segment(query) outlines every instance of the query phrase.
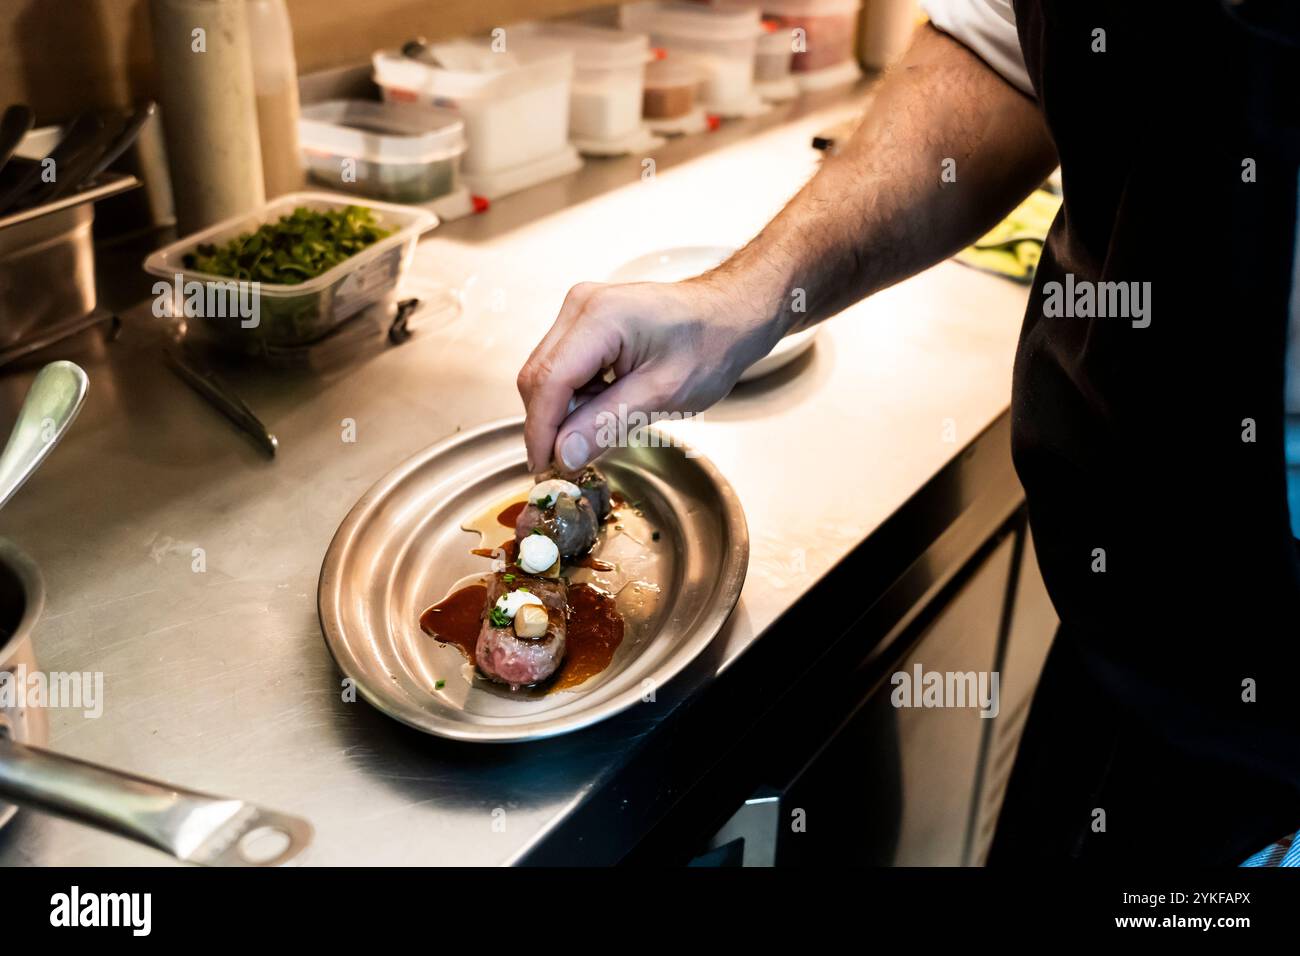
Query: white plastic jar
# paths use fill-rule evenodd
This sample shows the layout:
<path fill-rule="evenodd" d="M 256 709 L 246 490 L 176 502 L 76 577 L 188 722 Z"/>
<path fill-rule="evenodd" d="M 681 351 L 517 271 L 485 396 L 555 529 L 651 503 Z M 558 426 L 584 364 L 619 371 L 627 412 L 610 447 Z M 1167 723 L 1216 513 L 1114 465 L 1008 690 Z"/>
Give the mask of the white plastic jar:
<path fill-rule="evenodd" d="M 725 115 L 744 115 L 757 98 L 754 89 L 754 72 L 759 38 L 762 31 L 759 7 L 718 8 L 687 3 L 632 3 L 621 8 L 620 17 L 623 28 L 648 33 L 654 45 L 668 49 L 676 60 L 694 62 L 704 75 L 701 91 L 702 105 L 708 110 Z"/>
<path fill-rule="evenodd" d="M 533 35 L 538 41 L 572 53 L 574 60 L 574 75 L 571 94 L 569 129 L 571 139 L 578 144 L 616 141 L 634 135 L 641 126 L 641 107 L 644 84 L 644 68 L 650 58 L 649 39 L 646 34 L 574 23 L 545 23 L 537 26 Z"/>
<path fill-rule="evenodd" d="M 374 79 L 388 102 L 414 102 L 457 110 L 464 120 L 468 147 L 462 161 L 462 171 L 468 175 L 490 175 L 562 154 L 568 147 L 569 103 L 573 69 L 573 53 L 531 40 L 525 31 L 513 30 L 507 35 L 505 49 L 496 53 L 490 40 L 462 40 L 431 47 L 439 63 L 457 63 L 456 68 L 437 66 L 391 51 L 380 51 L 373 56 Z"/>

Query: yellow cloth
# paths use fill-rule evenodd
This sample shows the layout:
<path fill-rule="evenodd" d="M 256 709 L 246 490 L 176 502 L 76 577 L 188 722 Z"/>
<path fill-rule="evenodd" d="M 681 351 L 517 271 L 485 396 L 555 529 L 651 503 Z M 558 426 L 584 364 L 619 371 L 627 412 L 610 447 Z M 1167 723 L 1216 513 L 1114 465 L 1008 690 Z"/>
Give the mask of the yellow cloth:
<path fill-rule="evenodd" d="M 1039 187 L 1002 221 L 974 244 L 956 255 L 956 260 L 972 267 L 1003 276 L 1027 284 L 1031 282 L 1049 229 L 1061 206 L 1061 197 L 1045 188 Z"/>

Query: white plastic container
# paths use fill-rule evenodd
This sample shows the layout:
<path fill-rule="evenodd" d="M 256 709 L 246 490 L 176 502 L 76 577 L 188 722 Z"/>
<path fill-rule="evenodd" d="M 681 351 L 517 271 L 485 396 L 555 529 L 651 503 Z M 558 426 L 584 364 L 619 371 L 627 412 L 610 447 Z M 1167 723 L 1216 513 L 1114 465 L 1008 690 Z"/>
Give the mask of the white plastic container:
<path fill-rule="evenodd" d="M 799 92 L 799 86 L 792 76 L 791 69 L 794 45 L 794 37 L 791 31 L 775 20 L 763 20 L 764 33 L 759 38 L 755 70 L 755 89 L 764 99 L 771 102 L 784 102 L 795 98 Z"/>
<path fill-rule="evenodd" d="M 705 109 L 727 117 L 744 116 L 762 112 L 763 105 L 754 88 L 754 72 L 759 36 L 763 32 L 758 6 L 717 8 L 686 3 L 632 3 L 621 8 L 620 15 L 624 29 L 649 33 L 653 45 L 667 49 L 675 60 L 688 60 L 700 67 L 704 74 L 700 98 Z"/>
<path fill-rule="evenodd" d="M 788 79 L 791 72 L 793 49 L 792 33 L 775 20 L 763 20 L 764 33 L 759 37 L 755 70 L 755 78 L 757 83 L 774 83 Z"/>
<path fill-rule="evenodd" d="M 571 94 L 569 128 L 570 139 L 583 150 L 636 139 L 644 132 L 641 122 L 645 64 L 651 59 L 648 35 L 577 23 L 544 23 L 536 26 L 529 38 L 573 53 L 575 69 Z"/>
<path fill-rule="evenodd" d="M 648 64 L 645 71 L 643 109 L 644 124 L 653 132 L 669 136 L 674 136 L 700 133 L 709 129 L 710 121 L 702 107 L 698 105 L 698 93 L 703 77 L 702 69 L 690 62 L 679 60 L 670 55 Z"/>
<path fill-rule="evenodd" d="M 488 176 L 515 168 L 544 162 L 568 149 L 569 100 L 573 71 L 573 53 L 549 45 L 530 42 L 525 30 L 511 30 L 505 51 L 495 53 L 489 40 L 462 40 L 430 47 L 439 63 L 457 63 L 454 69 L 403 56 L 399 51 L 379 51 L 373 57 L 374 77 L 386 101 L 414 103 L 453 109 L 463 118 L 468 145 L 461 167 L 467 177 Z"/>
<path fill-rule="evenodd" d="M 433 212 L 319 192 L 288 193 L 250 213 L 232 218 L 185 237 L 151 254 L 145 261 L 144 270 L 173 286 L 197 281 L 208 291 L 230 287 L 234 279 L 188 270 L 182 260 L 199 245 L 209 243 L 219 245 L 303 207 L 321 211 L 357 205 L 371 210 L 380 226 L 392 233 L 318 276 L 298 284 L 261 284 L 254 295 L 257 325 L 246 328 L 239 317 L 197 317 L 213 335 L 247 354 L 264 354 L 273 349 L 303 346 L 322 338 L 359 311 L 393 293 L 409 265 L 419 236 L 439 223 Z M 172 314 L 182 314 L 183 301 L 172 300 Z"/>
<path fill-rule="evenodd" d="M 299 135 L 308 172 L 314 180 L 326 187 L 392 202 L 409 203 L 430 202 L 458 189 L 460 159 L 466 149 L 463 120 L 453 111 L 415 104 L 381 103 L 362 100 L 330 100 L 303 108 Z"/>

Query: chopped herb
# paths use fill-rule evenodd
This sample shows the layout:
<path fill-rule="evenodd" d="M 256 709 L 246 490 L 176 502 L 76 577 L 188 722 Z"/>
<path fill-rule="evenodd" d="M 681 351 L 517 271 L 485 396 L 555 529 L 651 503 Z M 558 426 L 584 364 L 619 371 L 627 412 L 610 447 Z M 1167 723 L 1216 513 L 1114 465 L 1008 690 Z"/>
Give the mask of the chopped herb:
<path fill-rule="evenodd" d="M 435 684 L 435 689 L 439 690 L 444 688 L 445 684 L 445 680 L 438 680 Z"/>
<path fill-rule="evenodd" d="M 536 535 L 545 536 L 545 532 L 539 528 L 534 528 L 531 533 Z"/>
<path fill-rule="evenodd" d="M 508 583 L 512 582 L 516 579 L 516 575 L 509 573 L 504 573 L 503 576 L 503 580 Z"/>
<path fill-rule="evenodd" d="M 515 590 L 526 593 L 531 593 L 529 588 L 525 587 L 520 587 Z"/>
<path fill-rule="evenodd" d="M 489 617 L 489 621 L 492 627 L 499 628 L 505 628 L 511 626 L 512 620 L 500 607 L 494 607 Z"/>
<path fill-rule="evenodd" d="M 537 507 L 542 510 L 546 510 L 553 506 L 554 500 L 553 496 L 548 495 L 536 502 Z"/>
<path fill-rule="evenodd" d="M 363 207 L 351 205 L 341 209 L 317 211 L 302 206 L 277 221 L 263 224 L 256 231 L 243 234 L 221 245 L 202 243 L 182 258 L 185 269 L 241 280 L 280 284 L 298 284 L 321 274 L 391 233 L 380 227 L 372 211 Z"/>

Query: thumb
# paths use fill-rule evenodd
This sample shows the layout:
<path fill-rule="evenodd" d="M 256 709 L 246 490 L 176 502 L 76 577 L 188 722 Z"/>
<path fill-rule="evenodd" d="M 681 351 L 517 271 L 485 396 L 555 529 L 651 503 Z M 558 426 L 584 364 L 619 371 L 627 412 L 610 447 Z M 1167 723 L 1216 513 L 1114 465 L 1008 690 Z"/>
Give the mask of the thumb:
<path fill-rule="evenodd" d="M 573 409 L 559 428 L 555 445 L 555 459 L 567 472 L 576 472 L 608 449 L 626 444 L 629 431 L 650 420 L 646 409 L 661 407 L 655 400 L 658 390 L 651 383 L 650 375 L 644 370 L 636 370 L 616 381 L 582 404 Z"/>

